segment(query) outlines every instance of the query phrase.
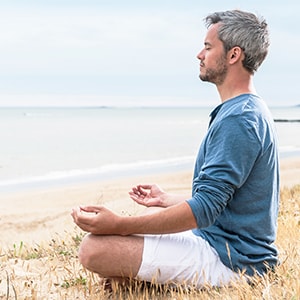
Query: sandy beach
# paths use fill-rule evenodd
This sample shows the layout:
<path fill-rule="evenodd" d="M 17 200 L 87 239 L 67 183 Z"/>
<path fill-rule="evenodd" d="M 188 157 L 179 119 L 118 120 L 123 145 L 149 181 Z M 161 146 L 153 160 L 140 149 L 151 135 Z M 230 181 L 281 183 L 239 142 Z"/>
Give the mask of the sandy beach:
<path fill-rule="evenodd" d="M 70 214 L 73 207 L 86 204 L 104 204 L 108 207 L 121 214 L 133 214 L 145 209 L 136 204 L 129 198 L 128 193 L 133 186 L 139 183 L 157 183 L 166 190 L 175 191 L 186 193 L 190 189 L 192 172 L 177 172 L 179 173 L 153 175 L 149 176 L 135 177 L 126 178 L 115 180 L 96 182 L 86 184 L 47 189 L 5 194 L 0 194 L 1 199 L 0 204 L 1 244 L 1 248 L 11 247 L 15 244 L 22 242 L 28 244 L 38 244 L 43 241 L 47 241 L 58 235 L 63 236 L 74 232 L 75 227 Z"/>
<path fill-rule="evenodd" d="M 139 183 L 156 183 L 166 190 L 181 193 L 186 193 L 190 191 L 192 171 L 183 171 L 170 174 L 166 173 L 148 176 L 126 178 L 113 181 L 105 181 L 73 186 L 40 190 L 28 191 L 20 193 L 1 194 L 0 209 L 1 213 L 0 217 L 1 231 L 1 248 L 12 247 L 13 244 L 18 244 L 21 242 L 28 244 L 38 244 L 43 241 L 47 241 L 58 235 L 63 236 L 67 235 L 75 230 L 70 214 L 72 208 L 81 204 L 104 204 L 108 207 L 121 214 L 133 214 L 142 210 L 143 208 L 134 203 L 128 196 L 128 192 L 131 187 Z M 281 187 L 285 186 L 290 187 L 300 183 L 300 157 L 293 157 L 281 159 Z"/>
<path fill-rule="evenodd" d="M 145 209 L 132 202 L 127 193 L 131 187 L 139 183 L 157 183 L 167 191 L 182 193 L 186 193 L 190 191 L 192 171 L 184 171 L 175 173 L 168 173 L 139 177 L 129 177 L 113 181 L 105 181 L 79 185 L 7 194 L 1 194 L 0 208 L 1 212 L 0 218 L 1 232 L 0 255 L 0 298 L 11 299 L 83 299 L 112 299 L 101 286 L 98 278 L 91 273 L 86 271 L 80 264 L 77 257 L 78 243 L 83 234 L 74 224 L 70 215 L 72 207 L 82 204 L 103 204 L 121 214 L 134 214 Z M 264 293 L 273 294 L 267 299 L 297 298 L 300 294 L 298 282 L 299 276 L 299 268 L 294 269 L 298 265 L 299 233 L 299 188 L 295 186 L 300 184 L 300 157 L 281 159 L 281 174 L 282 202 L 277 241 L 280 252 L 280 256 L 283 263 L 277 271 L 276 280 L 270 275 L 260 282 L 255 290 L 247 284 L 230 289 L 224 288 L 223 293 L 228 296 L 221 299 L 261 299 Z M 203 296 L 196 294 L 191 299 L 220 299 L 219 291 L 212 297 L 213 290 L 204 291 Z M 175 294 L 173 299 L 186 299 L 186 295 Z M 137 298 L 134 293 L 130 299 L 147 299 L 143 293 L 141 298 Z M 120 297 L 115 299 L 128 299 Z"/>

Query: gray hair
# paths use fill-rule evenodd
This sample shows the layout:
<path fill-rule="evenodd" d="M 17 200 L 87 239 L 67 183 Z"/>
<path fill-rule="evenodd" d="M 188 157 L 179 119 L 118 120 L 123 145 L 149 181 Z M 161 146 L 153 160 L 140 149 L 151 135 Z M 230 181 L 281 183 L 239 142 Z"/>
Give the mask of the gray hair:
<path fill-rule="evenodd" d="M 206 26 L 208 27 L 219 22 L 221 25 L 218 30 L 218 37 L 223 43 L 224 49 L 226 54 L 231 49 L 236 46 L 240 47 L 243 50 L 245 57 L 243 61 L 243 66 L 252 74 L 257 70 L 267 56 L 269 44 L 270 46 L 268 27 L 266 21 L 263 17 L 254 15 L 253 13 L 246 12 L 238 10 L 231 10 L 233 11 L 218 12 L 208 15 L 205 19 Z"/>

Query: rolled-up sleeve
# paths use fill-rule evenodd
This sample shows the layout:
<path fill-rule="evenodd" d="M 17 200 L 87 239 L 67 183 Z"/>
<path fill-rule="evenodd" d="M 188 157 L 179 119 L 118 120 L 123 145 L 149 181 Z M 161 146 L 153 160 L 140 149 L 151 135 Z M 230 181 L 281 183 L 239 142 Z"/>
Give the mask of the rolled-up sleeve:
<path fill-rule="evenodd" d="M 222 122 L 217 126 L 211 129 L 208 133 L 201 146 L 196 165 L 193 183 L 193 191 L 192 198 L 187 201 L 191 208 L 196 219 L 198 228 L 205 228 L 215 223 L 216 219 L 222 212 L 232 198 L 237 188 L 243 185 L 249 175 L 261 148 L 260 147 L 255 132 L 252 127 L 243 120 L 237 117 L 226 118 L 226 122 Z"/>
<path fill-rule="evenodd" d="M 231 199 L 235 189 L 233 185 L 220 182 L 207 178 L 205 179 L 203 175 L 201 182 L 196 189 L 194 193 L 192 198 L 187 201 L 192 209 L 195 219 L 196 219 L 198 228 L 204 228 L 214 224 L 217 217 L 225 208 L 227 203 Z"/>

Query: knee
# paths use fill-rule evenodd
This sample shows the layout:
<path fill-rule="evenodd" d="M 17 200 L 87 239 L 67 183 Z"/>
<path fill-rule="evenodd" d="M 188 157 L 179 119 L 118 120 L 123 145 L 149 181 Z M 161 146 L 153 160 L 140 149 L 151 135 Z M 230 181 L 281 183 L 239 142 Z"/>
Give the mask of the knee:
<path fill-rule="evenodd" d="M 91 234 L 87 234 L 83 239 L 80 245 L 78 255 L 79 261 L 85 268 L 90 269 L 91 269 L 93 257 L 94 257 L 94 250 L 95 248 L 93 244 L 93 239 Z"/>

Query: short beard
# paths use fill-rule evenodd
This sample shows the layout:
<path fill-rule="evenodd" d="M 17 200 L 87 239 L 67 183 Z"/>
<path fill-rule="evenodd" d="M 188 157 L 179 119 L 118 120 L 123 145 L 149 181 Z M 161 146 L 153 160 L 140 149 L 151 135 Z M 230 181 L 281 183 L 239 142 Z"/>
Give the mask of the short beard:
<path fill-rule="evenodd" d="M 225 59 L 223 57 L 217 61 L 217 67 L 214 69 L 210 68 L 206 69 L 206 70 L 205 74 L 200 74 L 199 77 L 202 81 L 205 81 L 213 83 L 217 85 L 222 85 L 227 75 L 228 69 L 225 63 Z"/>

